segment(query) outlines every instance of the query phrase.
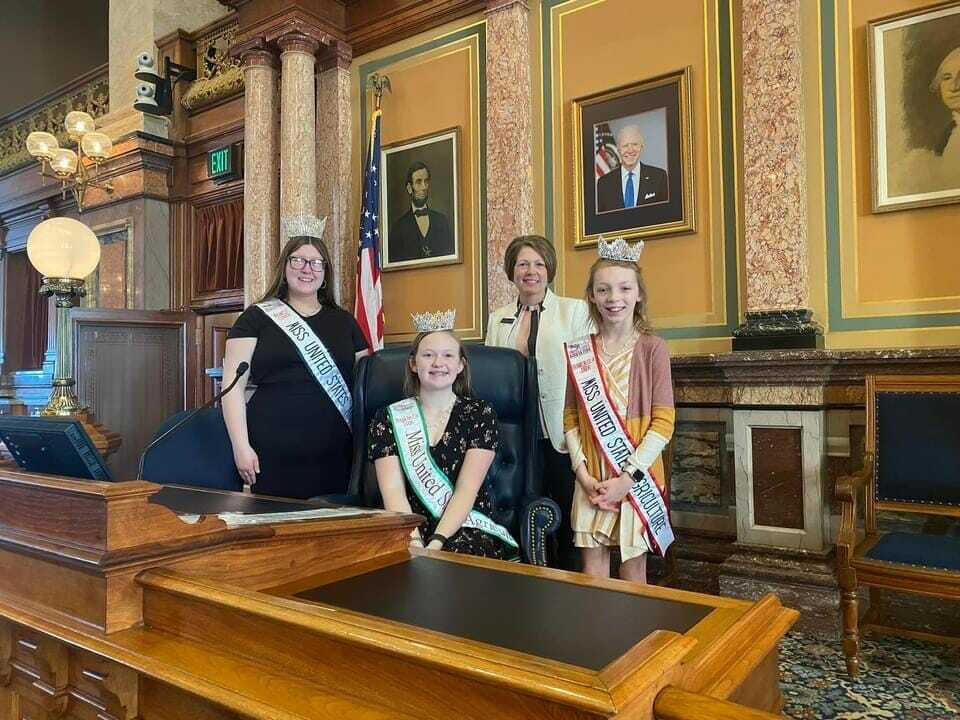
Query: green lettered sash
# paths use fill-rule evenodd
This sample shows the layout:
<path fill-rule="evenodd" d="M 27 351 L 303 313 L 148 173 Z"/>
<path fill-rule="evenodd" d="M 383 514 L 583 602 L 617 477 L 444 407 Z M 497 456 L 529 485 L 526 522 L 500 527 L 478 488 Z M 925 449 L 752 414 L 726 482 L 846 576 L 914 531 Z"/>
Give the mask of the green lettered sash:
<path fill-rule="evenodd" d="M 418 400 L 413 397 L 389 405 L 387 412 L 398 448 L 399 456 L 406 478 L 423 505 L 436 520 L 440 519 L 454 491 L 453 483 L 436 464 L 429 450 L 429 436 Z M 516 550 L 518 546 L 508 530 L 477 510 L 471 510 L 463 523 L 463 527 L 475 528 L 501 541 Z"/>

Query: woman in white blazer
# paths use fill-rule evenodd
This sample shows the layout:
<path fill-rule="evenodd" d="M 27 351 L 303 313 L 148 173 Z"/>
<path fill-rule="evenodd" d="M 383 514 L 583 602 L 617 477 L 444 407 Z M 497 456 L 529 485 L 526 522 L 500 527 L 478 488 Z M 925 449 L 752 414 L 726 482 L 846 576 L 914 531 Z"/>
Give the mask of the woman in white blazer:
<path fill-rule="evenodd" d="M 539 444 L 546 491 L 561 507 L 562 521 L 558 536 L 560 565 L 567 569 L 577 569 L 579 557 L 573 546 L 570 516 L 575 478 L 570 466 L 563 429 L 563 413 L 567 374 L 563 343 L 594 331 L 587 304 L 584 300 L 557 296 L 547 286 L 553 281 L 557 267 L 557 259 L 553 245 L 541 235 L 525 235 L 514 239 L 505 251 L 504 272 L 518 290 L 517 301 L 494 310 L 489 319 L 485 343 L 489 346 L 513 348 L 536 359 L 542 439 Z"/>

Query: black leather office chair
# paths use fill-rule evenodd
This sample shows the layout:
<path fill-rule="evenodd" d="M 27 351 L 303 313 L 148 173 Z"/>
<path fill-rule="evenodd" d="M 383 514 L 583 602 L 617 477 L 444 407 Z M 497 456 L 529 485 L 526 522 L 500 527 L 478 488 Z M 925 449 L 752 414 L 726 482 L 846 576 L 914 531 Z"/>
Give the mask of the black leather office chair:
<path fill-rule="evenodd" d="M 198 411 L 194 417 L 148 452 L 144 461 L 143 479 L 157 484 L 173 484 L 238 491 L 242 490 L 243 484 L 235 465 L 232 448 L 220 408 L 212 407 Z M 182 419 L 189 411 L 184 411 L 166 419 L 153 438 L 157 438 Z"/>
<path fill-rule="evenodd" d="M 499 419 L 499 448 L 488 475 L 495 509 L 493 519 L 508 528 L 520 542 L 524 559 L 531 564 L 546 565 L 546 537 L 559 526 L 559 508 L 553 500 L 542 497 L 541 475 L 536 466 L 536 444 L 540 436 L 535 365 L 515 350 L 465 344 L 465 351 L 470 365 L 474 395 L 490 403 Z M 382 506 L 374 468 L 366 456 L 369 422 L 377 410 L 404 397 L 402 388 L 409 348 L 388 348 L 358 362 L 355 379 L 353 405 L 354 458 L 349 492 L 361 496 L 363 504 L 369 507 Z"/>

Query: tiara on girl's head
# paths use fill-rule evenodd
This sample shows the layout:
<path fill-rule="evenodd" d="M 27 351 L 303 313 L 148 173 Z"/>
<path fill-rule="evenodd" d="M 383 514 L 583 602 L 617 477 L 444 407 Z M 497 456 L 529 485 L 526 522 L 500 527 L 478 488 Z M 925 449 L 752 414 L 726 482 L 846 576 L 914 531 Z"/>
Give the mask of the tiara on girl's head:
<path fill-rule="evenodd" d="M 419 333 L 442 331 L 448 331 L 453 330 L 455 321 L 456 309 L 450 309 L 445 311 L 441 311 L 420 313 L 411 313 L 415 330 Z"/>
<path fill-rule="evenodd" d="M 622 237 L 617 239 L 612 242 L 607 242 L 601 235 L 598 241 L 598 253 L 599 257 L 604 259 L 623 262 L 630 262 L 634 263 L 638 262 L 644 247 L 644 241 L 637 242 L 632 248 Z"/>
<path fill-rule="evenodd" d="M 282 221 L 284 239 L 288 240 L 293 237 L 297 237 L 304 236 L 318 239 L 322 239 L 327 217 L 319 218 L 312 216 L 285 217 Z"/>

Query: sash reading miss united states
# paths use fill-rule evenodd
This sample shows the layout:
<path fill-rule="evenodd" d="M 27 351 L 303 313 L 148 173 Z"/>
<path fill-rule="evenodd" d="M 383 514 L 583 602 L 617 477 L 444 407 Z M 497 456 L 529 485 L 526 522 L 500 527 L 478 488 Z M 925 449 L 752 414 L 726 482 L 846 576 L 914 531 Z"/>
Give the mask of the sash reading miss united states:
<path fill-rule="evenodd" d="M 454 491 L 454 486 L 446 475 L 436 464 L 429 450 L 429 436 L 419 403 L 415 398 L 409 398 L 389 405 L 387 412 L 398 448 L 399 458 L 407 480 L 424 506 L 435 519 L 440 519 Z M 478 529 L 487 534 L 500 540 L 515 550 L 519 547 L 508 530 L 478 510 L 471 510 L 461 526 Z"/>
<path fill-rule="evenodd" d="M 631 457 L 637 445 L 627 431 L 625 423 L 617 411 L 610 396 L 605 380 L 600 372 L 594 337 L 588 336 L 577 341 L 565 344 L 569 372 L 576 388 L 580 407 L 588 417 L 595 442 L 608 466 L 616 473 L 621 473 L 624 463 Z M 646 528 L 648 536 L 657 553 L 663 556 L 674 538 L 665 499 L 662 491 L 649 471 L 635 474 L 627 498 Z"/>
<path fill-rule="evenodd" d="M 311 374 L 333 403 L 349 429 L 351 429 L 352 396 L 349 388 L 329 351 L 303 319 L 281 300 L 275 299 L 256 304 L 287 336 L 296 348 Z"/>

